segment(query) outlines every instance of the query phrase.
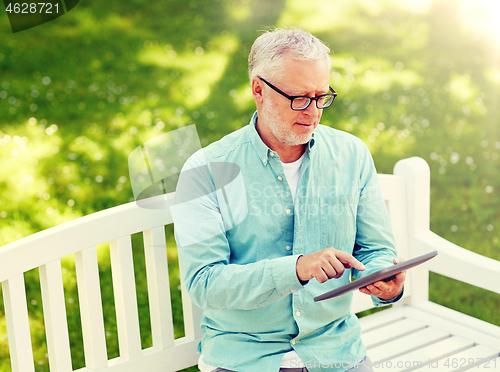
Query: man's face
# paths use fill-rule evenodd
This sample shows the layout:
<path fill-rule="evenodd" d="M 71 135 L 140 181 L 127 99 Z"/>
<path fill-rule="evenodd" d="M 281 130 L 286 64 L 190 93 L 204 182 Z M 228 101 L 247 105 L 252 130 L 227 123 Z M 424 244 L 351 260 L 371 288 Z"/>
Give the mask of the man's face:
<path fill-rule="evenodd" d="M 265 90 L 259 119 L 259 123 L 267 128 L 273 138 L 269 139 L 273 142 L 278 141 L 281 145 L 294 146 L 307 143 L 320 120 L 323 111 L 317 108 L 314 100 L 306 110 L 296 111 L 291 109 L 290 100 L 265 85 Z M 284 73 L 269 82 L 290 96 L 304 96 L 315 97 L 329 92 L 329 69 L 326 61 L 302 61 L 286 56 L 284 62 Z"/>

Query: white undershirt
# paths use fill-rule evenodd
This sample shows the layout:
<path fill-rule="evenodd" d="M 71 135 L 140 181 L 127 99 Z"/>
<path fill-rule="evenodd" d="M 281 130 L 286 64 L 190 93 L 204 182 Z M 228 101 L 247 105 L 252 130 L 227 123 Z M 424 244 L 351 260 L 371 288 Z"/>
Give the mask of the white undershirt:
<path fill-rule="evenodd" d="M 294 204 L 300 176 L 301 166 L 303 162 L 304 153 L 299 159 L 291 163 L 282 163 L 283 170 L 291 192 Z M 303 365 L 303 363 L 296 351 L 292 350 L 284 354 L 281 363 L 280 368 L 296 368 Z M 200 370 L 200 372 L 210 372 L 214 371 L 218 367 L 210 366 L 203 362 L 203 355 L 200 355 L 198 362 L 198 367 Z"/>
<path fill-rule="evenodd" d="M 292 194 L 293 202 L 295 202 L 295 198 L 297 190 L 299 180 L 300 176 L 300 172 L 305 152 L 300 158 L 293 162 L 289 163 L 282 163 L 283 170 Z"/>

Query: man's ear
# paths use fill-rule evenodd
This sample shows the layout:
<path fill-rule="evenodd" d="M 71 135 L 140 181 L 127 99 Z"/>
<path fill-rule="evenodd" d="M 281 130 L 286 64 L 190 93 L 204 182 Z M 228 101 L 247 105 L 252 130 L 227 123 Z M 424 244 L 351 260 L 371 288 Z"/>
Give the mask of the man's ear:
<path fill-rule="evenodd" d="M 257 104 L 261 104 L 263 101 L 263 83 L 258 77 L 254 77 L 251 81 L 252 91 L 253 96 Z"/>

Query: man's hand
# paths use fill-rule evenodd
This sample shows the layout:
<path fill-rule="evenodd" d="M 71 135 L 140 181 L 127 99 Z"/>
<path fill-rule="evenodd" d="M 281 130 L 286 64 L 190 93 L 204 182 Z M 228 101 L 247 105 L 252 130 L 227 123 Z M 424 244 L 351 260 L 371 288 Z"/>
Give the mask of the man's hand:
<path fill-rule="evenodd" d="M 387 282 L 383 281 L 378 281 L 365 287 L 359 289 L 360 292 L 370 295 L 374 295 L 379 298 L 384 300 L 388 300 L 393 298 L 399 294 L 403 287 L 406 275 L 406 271 L 397 274 L 394 278 Z M 395 264 L 405 261 L 400 258 L 394 258 L 393 262 Z"/>
<path fill-rule="evenodd" d="M 302 281 L 307 281 L 315 277 L 320 284 L 332 278 L 340 278 L 346 268 L 354 268 L 361 271 L 365 270 L 365 266 L 350 254 L 331 247 L 318 252 L 298 257 L 296 265 L 297 278 Z"/>

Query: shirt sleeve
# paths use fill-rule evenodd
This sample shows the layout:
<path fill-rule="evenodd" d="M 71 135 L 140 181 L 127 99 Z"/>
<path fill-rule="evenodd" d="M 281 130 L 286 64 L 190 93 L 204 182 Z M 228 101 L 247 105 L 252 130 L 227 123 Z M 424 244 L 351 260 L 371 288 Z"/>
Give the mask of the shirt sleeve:
<path fill-rule="evenodd" d="M 404 286 L 399 293 L 399 294 L 392 298 L 387 300 L 384 300 L 373 295 L 371 295 L 372 301 L 374 305 L 374 306 L 378 307 L 385 306 L 389 305 L 398 301 L 403 297 L 404 293 Z"/>
<path fill-rule="evenodd" d="M 382 196 L 380 185 L 372 157 L 367 148 L 363 146 L 362 156 L 360 156 L 359 201 L 357 209 L 356 229 L 356 237 L 353 255 L 366 266 L 366 270 L 360 271 L 353 269 L 353 276 L 358 279 L 384 268 L 389 267 L 393 264 L 393 258 L 397 257 L 394 238 L 386 206 Z M 373 296 L 372 299 L 375 306 L 379 306 L 397 301 L 402 296 L 401 292 L 401 296 L 397 296 L 389 302 L 385 301 Z"/>
<path fill-rule="evenodd" d="M 201 162 L 190 158 L 184 167 L 179 179 L 174 203 L 170 207 L 174 222 L 175 237 L 177 243 L 181 276 L 192 301 L 202 309 L 251 309 L 260 307 L 276 301 L 303 287 L 296 276 L 296 261 L 300 255 L 294 255 L 272 259 L 267 259 L 243 265 L 231 264 L 231 249 L 225 233 L 231 226 L 231 218 L 223 218 L 225 203 L 224 198 L 235 190 L 228 190 L 226 195 L 217 190 L 209 169 Z M 237 183 L 232 187 L 238 187 Z"/>

